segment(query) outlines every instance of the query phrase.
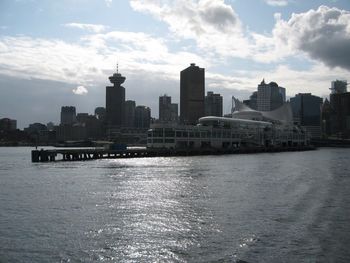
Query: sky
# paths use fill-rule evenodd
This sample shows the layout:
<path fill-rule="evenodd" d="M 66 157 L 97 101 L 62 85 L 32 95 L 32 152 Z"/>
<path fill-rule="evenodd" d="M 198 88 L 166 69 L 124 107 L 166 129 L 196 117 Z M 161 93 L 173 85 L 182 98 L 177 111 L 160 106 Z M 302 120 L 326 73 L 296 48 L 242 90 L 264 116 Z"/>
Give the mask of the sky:
<path fill-rule="evenodd" d="M 267 82 L 274 81 L 286 89 L 287 96 L 292 97 L 298 93 L 310 93 L 325 98 L 329 95 L 331 80 L 350 80 L 350 0 L 148 0 L 0 0 L 0 118 L 6 117 L 17 120 L 19 129 L 35 122 L 46 123 L 50 121 L 59 124 L 61 106 L 75 106 L 78 112 L 93 113 L 96 107 L 105 106 L 105 86 L 110 85 L 108 77 L 114 73 L 118 62 L 120 74 L 125 76 L 126 99 L 135 100 L 137 105 L 145 105 L 151 108 L 153 117 L 158 117 L 158 96 L 165 94 L 172 96 L 172 103 L 179 103 L 179 72 L 193 63 L 205 69 L 205 90 L 222 94 L 224 98 L 224 113 L 230 112 L 231 98 L 247 99 L 263 79 Z"/>

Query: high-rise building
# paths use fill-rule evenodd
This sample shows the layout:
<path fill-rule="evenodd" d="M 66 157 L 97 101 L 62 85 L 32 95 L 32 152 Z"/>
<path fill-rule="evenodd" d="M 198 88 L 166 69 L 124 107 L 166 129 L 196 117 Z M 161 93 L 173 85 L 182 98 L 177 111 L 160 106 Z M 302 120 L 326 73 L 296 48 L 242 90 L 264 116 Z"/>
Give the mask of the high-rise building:
<path fill-rule="evenodd" d="M 170 107 L 171 109 L 171 122 L 173 122 L 177 123 L 178 121 L 178 104 L 176 103 L 171 103 Z"/>
<path fill-rule="evenodd" d="M 193 63 L 189 67 L 185 69 L 180 72 L 180 122 L 187 124 L 193 124 L 197 123 L 198 119 L 205 115 L 205 106 L 204 102 L 205 90 L 205 72 L 204 68 L 200 68 Z"/>
<path fill-rule="evenodd" d="M 106 113 L 106 109 L 103 107 L 96 107 L 95 110 L 95 115 L 98 120 L 103 121 L 105 120 Z"/>
<path fill-rule="evenodd" d="M 149 107 L 138 105 L 135 109 L 135 127 L 138 128 L 142 128 L 146 129 L 150 127 L 151 113 L 151 111 Z"/>
<path fill-rule="evenodd" d="M 260 111 L 271 111 L 276 109 L 280 107 L 284 104 L 286 97 L 286 95 L 285 88 L 281 87 L 275 82 L 271 82 L 267 85 L 264 80 L 258 85 L 257 98 L 257 110 Z"/>
<path fill-rule="evenodd" d="M 8 118 L 4 118 L 0 119 L 0 131 L 12 131 L 17 129 L 17 120 L 10 119 Z"/>
<path fill-rule="evenodd" d="M 205 97 L 205 116 L 215 116 L 222 117 L 223 113 L 223 98 L 220 94 L 216 94 L 211 91 L 208 91 L 206 96 Z"/>
<path fill-rule="evenodd" d="M 347 87 L 347 81 L 336 81 L 332 83 L 332 89 L 331 87 L 332 92 L 330 95 L 330 104 L 331 108 L 330 125 L 331 134 L 339 137 L 346 138 L 350 138 L 350 92 L 347 92 L 346 85 Z"/>
<path fill-rule="evenodd" d="M 61 109 L 61 125 L 71 125 L 75 123 L 76 121 L 76 108 L 73 106 L 62 106 Z"/>
<path fill-rule="evenodd" d="M 322 123 L 321 121 L 322 130 L 323 134 L 327 136 L 331 135 L 331 114 L 332 112 L 330 103 L 328 99 L 326 98 L 322 106 L 321 111 L 321 117 Z"/>
<path fill-rule="evenodd" d="M 331 89 L 331 94 L 337 94 L 346 93 L 347 91 L 347 81 L 345 80 L 336 80 L 331 82 L 331 86 L 330 91 Z"/>
<path fill-rule="evenodd" d="M 252 109 L 257 110 L 257 96 L 258 92 L 256 91 L 254 92 L 253 92 L 251 96 L 250 95 L 249 100 L 244 100 L 243 103 L 248 106 Z"/>
<path fill-rule="evenodd" d="M 177 122 L 178 118 L 178 104 L 171 103 L 171 97 L 166 95 L 164 95 L 159 97 L 159 121 L 164 122 Z"/>
<path fill-rule="evenodd" d="M 77 122 L 81 123 L 85 123 L 89 117 L 90 117 L 88 113 L 78 113 L 76 117 L 77 121 Z"/>
<path fill-rule="evenodd" d="M 321 111 L 323 100 L 322 98 L 315 96 L 310 93 L 299 93 L 294 97 L 290 99 L 290 104 L 292 109 L 294 122 L 298 123 L 300 125 L 306 129 L 310 134 L 312 138 L 321 138 Z"/>
<path fill-rule="evenodd" d="M 127 100 L 125 103 L 125 113 L 124 126 L 129 127 L 134 127 L 135 125 L 135 114 L 136 102 L 132 100 Z"/>
<path fill-rule="evenodd" d="M 106 86 L 106 117 L 107 125 L 112 126 L 122 126 L 124 122 L 124 117 L 125 95 L 125 88 L 121 84 L 127 79 L 119 73 L 117 67 L 117 72 L 108 78 L 113 85 L 114 86 Z"/>

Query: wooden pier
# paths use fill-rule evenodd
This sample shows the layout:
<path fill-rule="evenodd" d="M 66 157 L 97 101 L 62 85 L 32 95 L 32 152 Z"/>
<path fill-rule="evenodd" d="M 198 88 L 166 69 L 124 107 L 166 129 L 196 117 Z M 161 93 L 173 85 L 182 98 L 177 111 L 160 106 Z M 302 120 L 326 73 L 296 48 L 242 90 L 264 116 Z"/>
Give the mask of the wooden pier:
<path fill-rule="evenodd" d="M 135 158 L 150 157 L 188 156 L 205 155 L 237 154 L 244 153 L 282 152 L 287 151 L 304 151 L 317 149 L 313 146 L 305 146 L 301 147 L 273 147 L 268 148 L 260 147 L 238 148 L 230 149 L 175 149 L 156 149 L 140 148 L 121 150 L 94 149 L 89 148 L 85 149 L 84 148 L 78 149 L 50 149 L 32 150 L 31 157 L 32 162 L 44 162 L 67 161 L 81 161 L 101 159 Z"/>

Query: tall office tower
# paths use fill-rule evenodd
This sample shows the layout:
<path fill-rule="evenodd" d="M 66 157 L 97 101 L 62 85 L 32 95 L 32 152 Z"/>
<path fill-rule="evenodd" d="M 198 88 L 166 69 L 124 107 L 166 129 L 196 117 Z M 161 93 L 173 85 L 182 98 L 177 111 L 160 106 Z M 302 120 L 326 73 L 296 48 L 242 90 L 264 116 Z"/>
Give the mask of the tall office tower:
<path fill-rule="evenodd" d="M 124 118 L 125 96 L 125 88 L 121 84 L 127 79 L 119 73 L 117 67 L 117 72 L 108 78 L 113 85 L 114 86 L 106 86 L 106 121 L 109 126 L 122 126 L 124 122 Z"/>
<path fill-rule="evenodd" d="M 330 103 L 328 99 L 326 98 L 322 106 L 321 111 L 321 126 L 323 134 L 328 136 L 331 135 L 331 115 L 332 111 Z"/>
<path fill-rule="evenodd" d="M 127 100 L 125 103 L 125 111 L 124 126 L 129 127 L 134 127 L 135 125 L 135 114 L 136 102 L 132 100 Z"/>
<path fill-rule="evenodd" d="M 347 81 L 345 80 L 336 80 L 331 82 L 331 86 L 330 91 L 331 89 L 331 94 L 337 94 L 346 93 L 347 91 Z"/>
<path fill-rule="evenodd" d="M 205 72 L 204 68 L 200 68 L 193 63 L 189 67 L 185 69 L 180 72 L 180 121 L 185 124 L 196 124 L 199 118 L 203 117 L 205 114 L 205 106 L 204 102 L 205 90 Z"/>
<path fill-rule="evenodd" d="M 312 138 L 321 138 L 321 110 L 323 99 L 319 97 L 315 96 L 310 93 L 299 93 L 294 97 L 290 99 L 290 102 L 293 113 L 293 117 L 294 121 L 305 128 L 310 134 Z"/>
<path fill-rule="evenodd" d="M 330 120 L 330 127 L 332 135 L 335 135 L 339 137 L 346 138 L 350 138 L 350 92 L 347 92 L 347 81 L 336 81 L 332 83 L 330 98 L 331 113 Z"/>
<path fill-rule="evenodd" d="M 7 118 L 3 118 L 1 119 L 0 120 L 0 131 L 9 131 L 16 130 L 17 128 L 17 120 L 15 120 Z"/>
<path fill-rule="evenodd" d="M 151 111 L 149 107 L 143 106 L 137 106 L 135 109 L 135 127 L 138 128 L 143 128 L 145 129 L 150 127 L 151 113 Z"/>
<path fill-rule="evenodd" d="M 105 119 L 106 113 L 106 109 L 103 107 L 96 107 L 95 110 L 95 115 L 98 120 L 104 121 Z"/>
<path fill-rule="evenodd" d="M 267 85 L 264 80 L 258 85 L 257 100 L 257 110 L 260 111 L 271 111 L 276 109 L 280 107 L 284 104 L 286 97 L 286 95 L 285 88 L 281 87 L 280 88 L 276 82 L 271 82 Z"/>
<path fill-rule="evenodd" d="M 207 91 L 207 96 L 205 96 L 205 116 L 215 116 L 222 117 L 223 113 L 223 98 L 220 94 L 216 94 L 211 91 Z"/>
<path fill-rule="evenodd" d="M 248 106 L 252 109 L 257 110 L 257 96 L 258 92 L 256 91 L 254 92 L 253 92 L 251 96 L 250 95 L 249 100 L 244 100 L 243 103 Z"/>
<path fill-rule="evenodd" d="M 171 110 L 170 106 L 171 104 L 171 97 L 164 94 L 164 95 L 159 97 L 159 120 L 163 122 L 167 122 L 170 121 Z"/>
<path fill-rule="evenodd" d="M 159 120 L 162 122 L 177 122 L 178 118 L 178 104 L 171 103 L 171 97 L 166 95 L 164 95 L 159 97 Z"/>
<path fill-rule="evenodd" d="M 176 123 L 178 122 L 178 104 L 176 103 L 171 103 L 170 107 L 171 109 L 171 122 Z"/>
<path fill-rule="evenodd" d="M 62 106 L 61 109 L 61 125 L 70 125 L 76 122 L 76 108 L 73 106 Z"/>

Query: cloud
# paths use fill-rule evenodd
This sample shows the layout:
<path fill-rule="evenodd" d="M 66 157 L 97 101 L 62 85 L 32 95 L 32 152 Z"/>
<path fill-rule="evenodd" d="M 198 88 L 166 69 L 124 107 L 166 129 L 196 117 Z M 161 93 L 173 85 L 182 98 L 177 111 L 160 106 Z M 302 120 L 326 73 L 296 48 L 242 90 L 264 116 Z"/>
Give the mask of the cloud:
<path fill-rule="evenodd" d="M 111 7 L 113 0 L 105 0 L 106 5 L 107 7 Z"/>
<path fill-rule="evenodd" d="M 265 1 L 268 5 L 275 6 L 287 6 L 289 1 L 287 0 L 265 0 Z"/>
<path fill-rule="evenodd" d="M 73 93 L 77 95 L 85 95 L 89 92 L 88 91 L 84 86 L 78 86 L 72 90 Z"/>
<path fill-rule="evenodd" d="M 130 3 L 132 8 L 137 11 L 150 14 L 160 20 L 168 24 L 170 31 L 177 37 L 184 39 L 190 39 L 195 41 L 199 49 L 206 51 L 208 56 L 214 56 L 218 54 L 222 56 L 230 56 L 245 57 L 249 55 L 249 44 L 247 39 L 244 35 L 241 22 L 238 16 L 230 5 L 226 4 L 223 0 L 204 0 L 190 1 L 184 0 L 172 1 L 160 0 L 162 1 L 150 0 L 131 0 Z"/>
<path fill-rule="evenodd" d="M 78 42 L 70 43 L 61 40 L 37 38 L 18 36 L 14 37 L 6 36 L 0 37 L 0 73 L 12 76 L 16 76 L 24 78 L 37 78 L 64 82 L 73 84 L 78 83 L 86 87 L 99 83 L 104 83 L 108 82 L 107 75 L 112 73 L 118 59 L 120 71 L 124 74 L 132 74 L 139 71 L 144 70 L 152 74 L 161 76 L 161 78 L 167 78 L 178 79 L 178 72 L 193 61 L 203 67 L 207 67 L 211 65 L 207 59 L 193 53 L 181 50 L 174 52 L 169 51 L 167 45 L 166 40 L 143 33 L 113 31 L 106 33 L 84 35 Z"/>
<path fill-rule="evenodd" d="M 66 23 L 68 24 L 64 24 L 63 26 L 72 28 L 76 28 L 89 31 L 91 32 L 98 33 L 106 31 L 108 27 L 103 25 L 96 24 L 92 24 L 76 23 Z"/>
<path fill-rule="evenodd" d="M 341 67 L 350 71 L 350 12 L 345 10 L 324 6 L 320 6 L 317 10 L 309 10 L 308 12 L 297 14 L 292 14 L 292 17 L 287 21 L 282 20 L 278 15 L 276 23 L 273 33 L 277 45 L 286 47 L 291 51 L 297 52 L 301 51 L 308 55 L 312 59 L 320 61 L 331 67 Z"/>

